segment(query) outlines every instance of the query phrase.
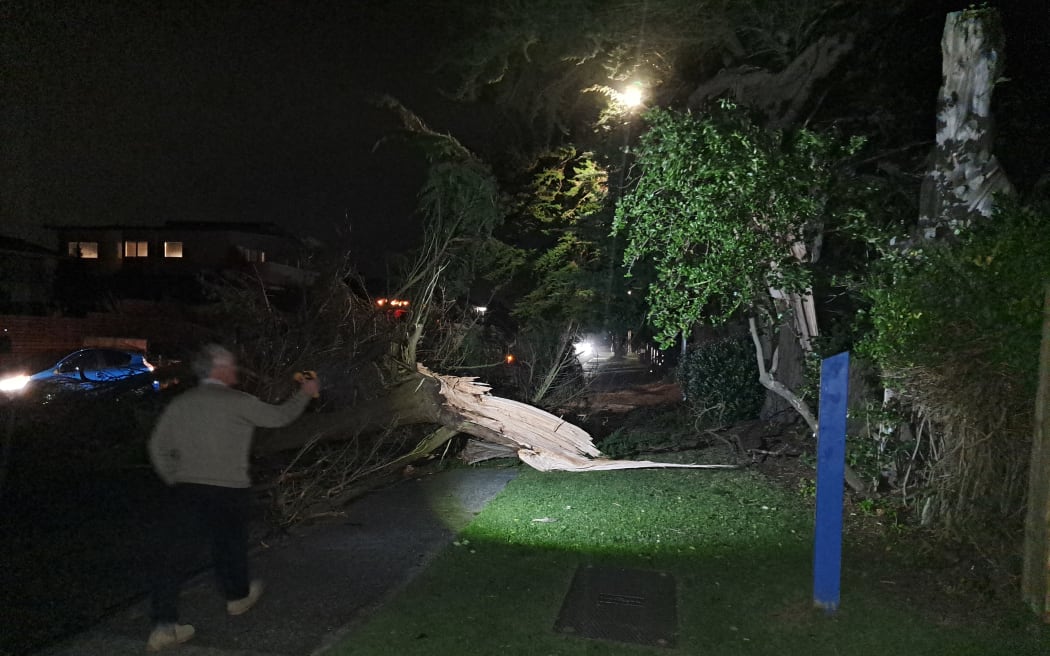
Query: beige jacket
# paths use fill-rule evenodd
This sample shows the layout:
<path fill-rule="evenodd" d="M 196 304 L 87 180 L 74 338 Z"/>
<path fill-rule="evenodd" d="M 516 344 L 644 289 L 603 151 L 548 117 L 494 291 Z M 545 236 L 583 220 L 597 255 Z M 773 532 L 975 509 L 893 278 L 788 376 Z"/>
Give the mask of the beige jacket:
<path fill-rule="evenodd" d="M 191 483 L 238 488 L 250 487 L 249 459 L 255 427 L 280 427 L 291 423 L 302 413 L 310 400 L 310 395 L 301 390 L 280 405 L 266 403 L 249 394 L 209 381 L 175 398 L 163 412 L 148 442 L 149 456 L 155 470 L 166 484 Z"/>

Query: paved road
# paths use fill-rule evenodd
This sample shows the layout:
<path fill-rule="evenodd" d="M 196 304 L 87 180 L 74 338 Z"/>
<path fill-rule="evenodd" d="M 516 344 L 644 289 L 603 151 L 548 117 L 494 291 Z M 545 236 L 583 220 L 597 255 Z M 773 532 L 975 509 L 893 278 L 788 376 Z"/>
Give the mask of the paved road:
<path fill-rule="evenodd" d="M 259 548 L 252 558 L 253 571 L 267 581 L 267 591 L 257 606 L 241 617 L 226 617 L 224 604 L 208 572 L 185 584 L 180 604 L 183 621 L 195 625 L 197 636 L 174 652 L 182 656 L 304 656 L 318 653 L 348 631 L 356 621 L 401 589 L 516 475 L 519 467 L 504 467 L 457 468 L 397 484 L 364 497 L 352 505 L 345 520 L 299 529 L 279 544 Z M 93 628 L 43 652 L 48 656 L 141 656 L 150 626 L 144 600 Z"/>

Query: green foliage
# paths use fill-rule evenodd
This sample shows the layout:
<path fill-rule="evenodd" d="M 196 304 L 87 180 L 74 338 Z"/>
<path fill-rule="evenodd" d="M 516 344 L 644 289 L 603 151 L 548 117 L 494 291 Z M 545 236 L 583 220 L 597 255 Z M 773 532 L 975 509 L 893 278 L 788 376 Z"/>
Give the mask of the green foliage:
<path fill-rule="evenodd" d="M 603 236 L 594 225 L 605 207 L 607 172 L 587 153 L 578 153 L 574 148 L 562 148 L 540 159 L 529 183 L 517 197 L 512 212 L 519 219 L 513 227 L 519 233 L 516 237 L 537 243 L 531 259 L 532 289 L 515 305 L 514 316 L 524 322 L 549 321 L 560 325 L 569 320 L 579 323 L 595 323 L 595 302 L 603 262 L 608 259 Z"/>
<path fill-rule="evenodd" d="M 859 427 L 846 440 L 846 462 L 859 477 L 875 489 L 884 484 L 896 486 L 907 470 L 918 466 L 912 460 L 917 445 L 912 432 L 899 430 L 901 426 L 907 421 L 896 404 L 884 404 L 881 399 L 867 401 L 849 411 L 851 425 Z"/>
<path fill-rule="evenodd" d="M 417 146 L 429 164 L 425 181 L 418 195 L 418 212 L 421 218 L 422 245 L 406 257 L 395 296 L 411 297 L 420 311 L 430 301 L 435 287 L 440 282 L 446 298 L 454 298 L 467 293 L 478 272 L 495 268 L 501 271 L 511 269 L 520 258 L 513 250 L 495 242 L 493 233 L 503 222 L 504 210 L 499 201 L 499 186 L 491 169 L 452 136 L 432 130 L 415 114 L 393 98 L 385 96 L 375 100 L 377 105 L 396 114 L 402 123 L 402 130 L 384 141 L 398 139 Z"/>
<path fill-rule="evenodd" d="M 695 423 L 691 414 L 682 405 L 671 408 L 639 408 L 628 414 L 621 425 L 606 437 L 596 440 L 596 445 L 603 454 L 611 458 L 621 458 L 651 452 L 662 447 L 675 446 L 680 447 L 688 441 L 696 442 Z"/>
<path fill-rule="evenodd" d="M 814 499 L 816 496 L 816 482 L 814 479 L 802 477 L 798 480 L 797 487 L 800 495 L 809 499 Z"/>
<path fill-rule="evenodd" d="M 529 290 L 515 303 L 513 315 L 522 325 L 549 322 L 560 328 L 567 322 L 574 322 L 585 332 L 608 330 L 625 334 L 628 329 L 638 329 L 642 319 L 641 297 L 627 295 L 621 270 L 618 240 L 609 236 L 610 209 L 607 168 L 591 153 L 564 146 L 536 160 L 528 181 L 511 203 L 511 219 L 503 232 L 517 243 L 530 243 Z"/>
<path fill-rule="evenodd" d="M 621 427 L 605 438 L 595 443 L 604 456 L 611 458 L 618 459 L 644 452 L 654 444 L 651 434 L 626 431 Z"/>
<path fill-rule="evenodd" d="M 524 296 L 515 307 L 514 317 L 527 321 L 557 321 L 562 318 L 583 318 L 593 314 L 594 303 L 597 293 L 593 285 L 593 269 L 601 264 L 592 244 L 584 243 L 574 235 L 564 235 L 555 246 L 540 255 L 534 263 L 536 278 L 534 289 Z"/>
<path fill-rule="evenodd" d="M 862 351 L 887 370 L 905 370 L 917 367 L 938 367 L 961 358 L 980 362 L 984 376 L 1006 377 L 1021 382 L 1027 396 L 1035 393 L 1044 287 L 1050 279 L 1050 206 L 1025 207 L 1005 199 L 993 219 L 978 226 L 954 244 L 930 244 L 922 248 L 886 258 L 882 278 L 869 288 L 871 333 L 861 346 Z"/>
<path fill-rule="evenodd" d="M 897 441 L 891 442 L 887 439 L 874 439 L 870 436 L 862 436 L 858 437 L 850 436 L 846 443 L 846 462 L 861 479 L 868 483 L 878 483 L 883 472 L 896 469 L 897 460 L 895 456 L 900 454 L 904 446 Z"/>
<path fill-rule="evenodd" d="M 758 383 L 758 373 L 754 346 L 749 339 L 736 337 L 724 339 L 704 344 L 690 350 L 678 365 L 676 376 L 685 396 L 698 418 L 708 425 L 720 426 L 737 421 L 755 418 L 761 409 L 766 390 Z"/>
<path fill-rule="evenodd" d="M 921 482 L 927 503 L 923 513 L 941 529 L 958 530 L 973 542 L 1001 539 L 995 533 L 1019 530 L 1014 521 L 1023 514 L 1031 425 L 1031 410 L 1036 393 L 1044 288 L 1050 280 L 1050 206 L 1023 207 L 1014 200 L 1002 199 L 994 217 L 959 235 L 953 243 L 934 243 L 886 258 L 884 276 L 867 291 L 873 303 L 870 312 L 871 332 L 859 349 L 881 366 L 884 382 L 896 389 L 930 429 L 919 459 L 925 464 Z"/>
<path fill-rule="evenodd" d="M 555 150 L 539 159 L 531 181 L 519 198 L 521 213 L 537 221 L 544 231 L 562 231 L 588 217 L 603 212 L 608 191 L 608 171 L 594 159 L 593 153 L 579 152 L 574 148 L 567 146 Z"/>
<path fill-rule="evenodd" d="M 423 246 L 415 255 L 415 265 L 405 277 L 406 290 L 416 291 L 416 298 L 422 297 L 418 286 L 428 284 L 441 269 L 447 296 L 455 297 L 466 292 L 477 271 L 488 267 L 478 266 L 479 261 L 489 261 L 485 256 L 506 257 L 508 250 L 493 244 L 492 232 L 504 219 L 498 200 L 498 189 L 496 181 L 488 167 L 478 160 L 469 157 L 450 161 L 441 161 L 431 164 L 424 184 L 419 193 L 419 211 L 423 218 Z"/>
<path fill-rule="evenodd" d="M 727 101 L 707 117 L 655 109 L 647 114 L 649 130 L 642 138 L 637 160 L 643 172 L 632 191 L 618 203 L 613 230 L 628 237 L 624 260 L 629 266 L 642 259 L 653 261 L 657 280 L 649 288 L 650 317 L 665 347 L 679 334 L 704 319 L 720 324 L 739 310 L 751 312 L 768 305 L 770 287 L 798 293 L 811 285 L 809 264 L 792 253 L 792 247 L 817 237 L 823 230 L 829 201 L 835 193 L 837 161 L 861 147 L 858 140 L 845 142 L 833 136 L 802 130 L 792 133 L 764 129 Z"/>

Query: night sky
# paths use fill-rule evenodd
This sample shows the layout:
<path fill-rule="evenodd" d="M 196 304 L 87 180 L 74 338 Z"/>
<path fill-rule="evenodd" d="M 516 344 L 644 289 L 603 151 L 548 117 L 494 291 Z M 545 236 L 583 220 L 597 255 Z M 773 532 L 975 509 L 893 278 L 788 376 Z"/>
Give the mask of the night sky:
<path fill-rule="evenodd" d="M 152 224 L 170 220 L 272 221 L 358 254 L 379 252 L 411 231 L 410 218 L 423 164 L 402 147 L 372 147 L 396 126 L 392 116 L 367 104 L 370 93 L 389 93 L 423 116 L 435 129 L 450 130 L 471 145 L 464 128 L 478 117 L 475 110 L 443 100 L 437 90 L 443 85 L 429 70 L 443 38 L 441 15 L 426 2 L 369 0 L 349 2 L 57 2 L 28 1 L 0 3 L 4 68 L 2 96 L 3 157 L 0 172 L 0 233 L 47 244 L 50 236 L 42 224 L 97 223 Z M 1015 0 L 1030 8 L 1021 14 L 1007 10 L 1008 44 L 1046 42 L 1047 0 Z M 1026 61 L 1028 68 L 1045 77 L 1045 65 Z M 353 231 L 346 235 L 347 214 Z"/>
<path fill-rule="evenodd" d="M 50 237 L 40 224 L 73 223 L 151 224 L 171 219 L 273 221 L 308 236 L 357 249 L 407 223 L 423 166 L 396 145 L 373 152 L 374 143 L 396 126 L 392 116 L 368 104 L 369 94 L 388 93 L 438 119 L 452 111 L 450 103 L 441 101 L 427 68 L 438 43 L 429 17 L 406 9 L 412 2 L 266 3 L 146 3 L 150 8 L 129 9 L 135 2 L 29 3 L 3 4 L 5 79 L 2 233 L 43 243 Z M 344 236 L 349 211 L 352 244 Z"/>

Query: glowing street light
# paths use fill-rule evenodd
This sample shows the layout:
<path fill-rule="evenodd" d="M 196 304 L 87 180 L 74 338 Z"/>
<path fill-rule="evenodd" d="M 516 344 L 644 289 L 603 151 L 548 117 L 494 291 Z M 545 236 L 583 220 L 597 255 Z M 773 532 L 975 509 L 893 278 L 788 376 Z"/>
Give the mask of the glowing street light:
<path fill-rule="evenodd" d="M 644 97 L 643 91 L 640 85 L 636 84 L 632 84 L 623 91 L 618 94 L 620 102 L 630 109 L 636 108 L 643 105 Z"/>

